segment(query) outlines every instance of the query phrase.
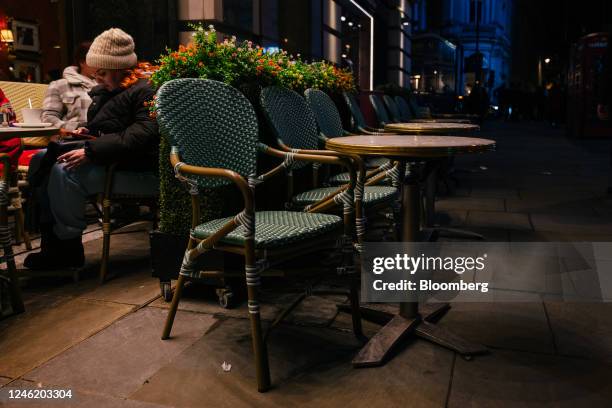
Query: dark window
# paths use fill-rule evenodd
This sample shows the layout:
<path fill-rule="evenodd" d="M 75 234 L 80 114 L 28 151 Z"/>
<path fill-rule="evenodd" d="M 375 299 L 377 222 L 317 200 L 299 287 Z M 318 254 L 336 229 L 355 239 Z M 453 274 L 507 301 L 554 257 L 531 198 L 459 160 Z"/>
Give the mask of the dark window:
<path fill-rule="evenodd" d="M 253 4 L 252 0 L 223 0 L 223 22 L 231 26 L 251 31 L 253 27 Z"/>
<path fill-rule="evenodd" d="M 470 19 L 470 23 L 475 23 L 482 20 L 482 0 L 470 0 L 470 16 L 469 14 Z"/>

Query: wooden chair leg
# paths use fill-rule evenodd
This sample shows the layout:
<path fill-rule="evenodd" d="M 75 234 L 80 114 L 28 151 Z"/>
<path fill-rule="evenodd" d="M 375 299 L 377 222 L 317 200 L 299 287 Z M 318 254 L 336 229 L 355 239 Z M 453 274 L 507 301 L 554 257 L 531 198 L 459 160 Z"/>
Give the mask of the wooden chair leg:
<path fill-rule="evenodd" d="M 110 200 L 104 199 L 103 202 L 103 242 L 101 262 L 99 277 L 99 283 L 101 284 L 105 282 L 107 275 L 108 271 L 108 267 L 110 248 L 111 227 L 110 220 L 110 216 L 111 204 Z"/>
<path fill-rule="evenodd" d="M 15 224 L 14 222 L 14 236 L 15 244 L 20 246 L 23 241 L 22 230 L 22 228 L 23 224 L 20 223 L 18 213 L 20 212 L 16 208 L 13 212 Z"/>
<path fill-rule="evenodd" d="M 259 309 L 259 303 L 256 294 L 256 287 L 252 286 L 248 286 L 248 305 L 251 328 L 252 341 L 257 380 L 258 392 L 265 392 L 269 390 L 271 382 L 267 349 L 263 336 L 261 325 L 261 319 Z"/>
<path fill-rule="evenodd" d="M 247 286 L 248 302 L 248 309 L 251 327 L 251 332 L 258 391 L 265 392 L 270 388 L 271 382 L 268 355 L 265 341 L 263 337 L 261 323 L 260 308 L 258 300 L 258 290 L 261 283 L 260 272 L 256 265 L 253 236 L 245 240 L 245 273 Z M 252 231 L 254 231 L 254 225 L 251 225 Z"/>
<path fill-rule="evenodd" d="M 180 299 L 185 282 L 185 278 L 183 275 L 179 275 L 172 301 L 166 321 L 163 331 L 161 339 L 164 340 L 169 339 L 170 335 Z"/>
<path fill-rule="evenodd" d="M 21 237 L 22 238 L 27 250 L 32 250 L 32 247 L 30 238 L 29 234 L 25 228 L 25 218 L 23 208 L 19 208 L 16 213 L 16 224 L 17 226 L 18 224 Z"/>

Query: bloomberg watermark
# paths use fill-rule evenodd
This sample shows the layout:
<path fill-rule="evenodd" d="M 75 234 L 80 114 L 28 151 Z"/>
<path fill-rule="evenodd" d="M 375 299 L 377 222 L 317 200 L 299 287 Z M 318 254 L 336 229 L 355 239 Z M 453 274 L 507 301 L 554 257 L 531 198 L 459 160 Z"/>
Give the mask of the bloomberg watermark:
<path fill-rule="evenodd" d="M 543 300 L 558 301 L 612 301 L 612 243 L 565 242 L 551 243 L 479 243 L 438 242 L 434 243 L 366 243 L 362 264 L 362 302 L 447 301 L 484 302 L 501 301 L 505 302 L 514 301 L 518 302 Z"/>

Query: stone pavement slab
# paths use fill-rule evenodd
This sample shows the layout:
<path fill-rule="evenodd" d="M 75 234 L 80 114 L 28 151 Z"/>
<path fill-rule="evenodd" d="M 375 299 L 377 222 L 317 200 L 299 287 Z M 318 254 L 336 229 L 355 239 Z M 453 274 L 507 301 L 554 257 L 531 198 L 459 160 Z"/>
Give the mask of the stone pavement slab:
<path fill-rule="evenodd" d="M 546 302 L 545 306 L 547 311 L 557 347 L 560 354 L 593 359 L 600 361 L 612 362 L 612 303 L 576 303 Z"/>
<path fill-rule="evenodd" d="M 494 211 L 479 211 L 473 210 L 468 212 L 468 216 L 466 222 L 466 227 L 478 227 L 495 229 L 518 230 L 532 230 L 532 227 L 526 214 Z"/>
<path fill-rule="evenodd" d="M 352 334 L 331 329 L 301 327 L 282 325 L 272 332 L 268 346 L 274 388 L 265 394 L 257 393 L 255 381 L 248 322 L 229 318 L 163 368 L 129 398 L 181 407 L 268 407 L 309 406 L 332 407 L 345 406 L 366 407 L 385 406 L 437 407 L 444 405 L 449 382 L 453 353 L 418 340 L 399 350 L 399 355 L 383 367 L 372 369 L 353 369 L 350 361 L 360 347 Z M 230 372 L 224 372 L 221 366 L 224 361 L 232 365 Z"/>
<path fill-rule="evenodd" d="M 517 198 L 519 197 L 519 193 L 518 189 L 514 188 L 503 188 L 491 187 L 489 188 L 472 188 L 471 193 L 471 197 L 476 198 L 496 198 L 500 199 Z"/>
<path fill-rule="evenodd" d="M 592 198 L 583 198 L 575 197 L 573 193 L 569 192 L 565 192 L 562 197 L 547 196 L 539 197 L 533 197 L 511 198 L 506 199 L 506 209 L 510 212 L 540 214 L 597 216 L 595 209 L 597 201 Z"/>
<path fill-rule="evenodd" d="M 120 268 L 115 267 L 115 271 L 121 272 L 121 276 L 106 282 L 102 285 L 97 285 L 79 296 L 80 298 L 106 301 L 136 305 L 142 305 L 160 296 L 159 279 L 151 277 L 150 266 L 143 266 L 142 262 L 134 263 L 133 269 L 127 266 L 131 263 L 126 263 Z"/>
<path fill-rule="evenodd" d="M 114 323 L 108 328 L 84 341 L 33 371 L 23 377 L 32 381 L 52 384 L 65 387 L 72 387 L 82 391 L 105 394 L 120 397 L 126 397 L 136 390 L 151 376 L 203 335 L 217 321 L 212 316 L 185 312 L 178 312 L 172 332 L 174 340 L 162 341 L 160 337 L 167 313 L 163 309 L 146 307 Z"/>
<path fill-rule="evenodd" d="M 605 219 L 601 217 L 579 215 L 565 215 L 543 214 L 531 214 L 532 223 L 536 231 L 543 231 L 560 232 L 568 234 L 609 234 L 612 229 L 612 219 Z"/>
<path fill-rule="evenodd" d="M 119 398 L 106 395 L 87 393 L 72 389 L 72 398 L 68 399 L 48 400 L 44 401 L 38 400 L 8 400 L 8 392 L 10 389 L 19 390 L 26 390 L 47 389 L 47 390 L 66 389 L 50 384 L 35 383 L 23 380 L 19 380 L 12 383 L 4 388 L 0 388 L 0 407 L 13 408 L 36 408 L 45 407 L 80 408 L 159 408 L 166 407 L 156 404 Z"/>
<path fill-rule="evenodd" d="M 249 318 L 247 305 L 245 301 L 230 309 L 225 309 L 220 306 L 216 295 L 211 287 L 207 287 L 200 285 L 186 285 L 182 297 L 180 301 L 178 310 L 208 314 L 220 317 L 227 317 L 247 319 Z M 277 316 L 281 309 L 282 303 L 269 303 L 262 301 L 260 305 L 260 312 L 263 320 L 272 320 Z M 150 304 L 149 306 L 166 310 L 170 308 L 170 303 L 165 301 L 161 297 Z"/>
<path fill-rule="evenodd" d="M 84 243 L 86 264 L 78 282 L 74 282 L 69 278 L 47 277 L 30 279 L 24 291 L 26 296 L 41 294 L 62 297 L 92 299 L 139 305 L 151 300 L 155 295 L 159 295 L 159 281 L 151 277 L 150 264 L 150 253 L 148 237 L 143 231 L 130 234 L 122 234 L 111 237 L 111 262 L 109 266 L 110 275 L 115 274 L 122 279 L 111 279 L 101 286 L 98 283 L 98 275 L 102 244 L 102 239 L 91 240 Z"/>
<path fill-rule="evenodd" d="M 494 211 L 505 211 L 504 199 L 495 198 L 485 198 L 463 197 L 454 197 L 450 198 L 445 198 L 441 199 L 436 202 L 436 211 L 457 210 L 471 210 Z"/>
<path fill-rule="evenodd" d="M 541 302 L 468 303 L 457 303 L 453 303 L 450 311 L 440 320 L 439 325 L 448 329 L 468 340 L 491 347 L 553 354 L 555 350 L 552 334 L 549 327 L 545 311 Z"/>
<path fill-rule="evenodd" d="M 35 308 L 27 309 L 25 313 L 12 317 L 0 322 L 0 349 L 2 353 L 0 360 L 0 375 L 16 378 L 35 368 L 107 326 L 114 321 L 132 310 L 133 306 L 114 303 L 75 299 L 73 300 L 64 299 L 58 301 L 46 308 Z"/>
<path fill-rule="evenodd" d="M 448 404 L 449 408 L 480 407 L 486 408 L 493 407 L 567 407 L 609 407 L 612 400 L 612 366 L 603 364 L 601 362 L 567 358 L 557 356 L 496 350 L 493 354 L 466 361 L 461 358 L 456 359 Z"/>
<path fill-rule="evenodd" d="M 449 227 L 458 227 L 464 225 L 467 217 L 468 211 L 466 210 L 447 210 L 445 211 L 436 211 L 435 218 L 435 224 L 437 225 Z"/>
<path fill-rule="evenodd" d="M 7 377 L 0 377 L 0 387 L 1 387 L 11 381 L 11 379 Z"/>

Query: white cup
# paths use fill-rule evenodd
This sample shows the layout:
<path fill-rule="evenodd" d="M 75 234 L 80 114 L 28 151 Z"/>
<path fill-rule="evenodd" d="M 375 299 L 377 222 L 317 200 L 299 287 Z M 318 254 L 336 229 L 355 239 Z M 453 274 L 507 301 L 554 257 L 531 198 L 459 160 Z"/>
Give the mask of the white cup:
<path fill-rule="evenodd" d="M 41 123 L 41 118 L 43 110 L 41 109 L 22 109 L 21 111 L 23 118 L 23 122 L 26 123 L 32 124 L 37 123 Z"/>

